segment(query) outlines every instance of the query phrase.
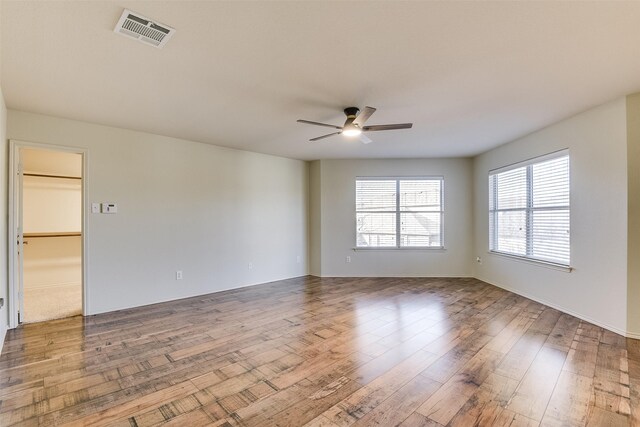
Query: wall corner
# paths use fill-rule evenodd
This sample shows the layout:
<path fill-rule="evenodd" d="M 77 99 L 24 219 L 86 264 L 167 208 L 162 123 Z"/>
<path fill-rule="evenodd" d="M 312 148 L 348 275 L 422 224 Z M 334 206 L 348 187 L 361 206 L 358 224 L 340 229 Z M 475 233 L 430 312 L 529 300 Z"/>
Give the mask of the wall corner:
<path fill-rule="evenodd" d="M 640 339 L 640 92 L 626 96 L 627 155 L 627 189 L 628 193 L 627 216 L 627 300 L 627 327 L 628 335 Z"/>
<path fill-rule="evenodd" d="M 322 228 L 321 224 L 322 218 L 322 186 L 321 161 L 318 160 L 309 162 L 309 252 L 309 274 L 320 277 L 322 272 L 321 268 L 322 232 Z"/>

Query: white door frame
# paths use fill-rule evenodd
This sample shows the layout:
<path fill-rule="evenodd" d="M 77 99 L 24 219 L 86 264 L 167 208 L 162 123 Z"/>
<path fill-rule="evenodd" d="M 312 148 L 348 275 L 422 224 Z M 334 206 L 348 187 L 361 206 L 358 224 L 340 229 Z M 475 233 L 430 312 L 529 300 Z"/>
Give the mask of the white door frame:
<path fill-rule="evenodd" d="M 88 149 L 84 148 L 15 140 L 9 140 L 9 189 L 8 224 L 8 269 L 9 291 L 7 307 L 9 311 L 9 328 L 14 328 L 18 326 L 18 311 L 21 303 L 18 298 L 19 286 L 17 272 L 19 259 L 17 255 L 18 245 L 18 234 L 17 225 L 19 180 L 17 179 L 19 171 L 19 154 L 21 148 L 32 148 L 53 151 L 74 153 L 82 155 L 82 227 L 82 290 L 83 316 L 90 314 L 88 293 L 88 229 L 87 225 L 88 211 Z"/>

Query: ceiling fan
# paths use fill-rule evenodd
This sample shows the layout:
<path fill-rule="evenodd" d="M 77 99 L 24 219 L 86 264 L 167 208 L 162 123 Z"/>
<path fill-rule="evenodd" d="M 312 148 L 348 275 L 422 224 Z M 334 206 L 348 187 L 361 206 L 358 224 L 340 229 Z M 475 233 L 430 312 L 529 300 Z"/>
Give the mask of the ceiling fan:
<path fill-rule="evenodd" d="M 364 126 L 365 123 L 376 110 L 375 108 L 366 106 L 362 112 L 356 107 L 349 107 L 344 109 L 344 113 L 348 117 L 342 127 L 334 125 L 305 120 L 299 119 L 297 122 L 338 129 L 340 131 L 310 139 L 309 141 L 317 141 L 335 135 L 341 134 L 348 137 L 359 137 L 360 141 L 367 144 L 373 141 L 362 133 L 365 132 L 404 129 L 412 128 L 412 123 L 378 125 Z"/>

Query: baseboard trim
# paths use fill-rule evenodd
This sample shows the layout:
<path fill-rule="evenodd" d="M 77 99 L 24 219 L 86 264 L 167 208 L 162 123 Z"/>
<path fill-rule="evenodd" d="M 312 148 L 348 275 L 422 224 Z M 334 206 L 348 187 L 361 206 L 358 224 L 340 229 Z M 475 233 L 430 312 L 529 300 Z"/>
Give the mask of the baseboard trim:
<path fill-rule="evenodd" d="M 471 275 L 432 275 L 428 276 L 422 275 L 383 275 L 343 275 L 321 275 L 309 273 L 310 276 L 321 278 L 423 278 L 427 279 L 448 278 L 459 278 L 463 279 L 472 278 L 476 278 Z"/>
<path fill-rule="evenodd" d="M 604 323 L 590 317 L 545 300 L 513 288 L 508 286 L 502 285 L 476 276 L 476 279 L 524 297 L 545 305 L 590 323 L 608 330 L 622 336 L 630 338 L 640 339 L 640 334 L 632 333 Z"/>
<path fill-rule="evenodd" d="M 0 356 L 2 353 L 2 351 L 8 328 L 0 328 Z"/>
<path fill-rule="evenodd" d="M 627 338 L 636 339 L 640 340 L 640 333 L 628 332 L 627 332 L 626 336 Z"/>

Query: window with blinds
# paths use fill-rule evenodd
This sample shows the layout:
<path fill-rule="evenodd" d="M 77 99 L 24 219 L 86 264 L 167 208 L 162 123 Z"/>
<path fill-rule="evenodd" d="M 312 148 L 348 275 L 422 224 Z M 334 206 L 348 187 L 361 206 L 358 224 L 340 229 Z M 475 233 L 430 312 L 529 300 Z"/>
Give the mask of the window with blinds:
<path fill-rule="evenodd" d="M 570 262 L 570 164 L 568 152 L 564 151 L 493 172 L 489 176 L 489 217 L 490 251 L 524 257 L 536 260 L 569 266 Z"/>
<path fill-rule="evenodd" d="M 356 178 L 356 219 L 357 223 L 356 248 L 408 248 L 443 247 L 443 205 L 442 201 L 443 181 L 442 176 L 433 178 Z"/>

